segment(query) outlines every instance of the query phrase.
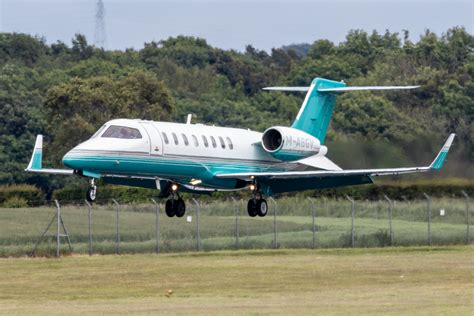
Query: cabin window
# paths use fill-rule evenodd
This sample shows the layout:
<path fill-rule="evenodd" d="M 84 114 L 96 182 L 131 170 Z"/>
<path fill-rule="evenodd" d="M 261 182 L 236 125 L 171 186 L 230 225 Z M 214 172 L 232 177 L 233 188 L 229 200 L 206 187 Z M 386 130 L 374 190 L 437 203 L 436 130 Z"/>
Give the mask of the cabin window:
<path fill-rule="evenodd" d="M 218 137 L 222 148 L 225 149 L 225 143 L 222 137 L 218 136 L 220 137 Z"/>
<path fill-rule="evenodd" d="M 197 137 L 194 135 L 192 135 L 193 141 L 195 146 L 198 147 L 199 145 Z"/>
<path fill-rule="evenodd" d="M 182 134 L 182 137 L 185 145 L 188 146 L 189 144 L 187 137 L 185 134 Z"/>
<path fill-rule="evenodd" d="M 205 147 L 208 147 L 209 145 L 208 141 L 206 137 L 207 136 L 202 135 L 202 139 Z"/>
<path fill-rule="evenodd" d="M 212 136 L 210 136 L 211 142 L 213 147 L 216 148 L 217 146 L 215 138 Z"/>
<path fill-rule="evenodd" d="M 164 132 L 162 132 L 162 134 L 165 144 L 169 144 L 169 140 L 166 133 Z"/>
<path fill-rule="evenodd" d="M 231 149 L 233 149 L 233 144 L 230 138 L 228 137 L 226 137 L 227 142 L 229 149 L 233 150 Z"/>
<path fill-rule="evenodd" d="M 175 133 L 172 133 L 172 134 L 174 141 L 175 145 L 178 145 L 179 143 L 178 138 Z"/>
<path fill-rule="evenodd" d="M 131 139 L 138 139 L 142 138 L 142 136 L 139 131 L 138 129 L 129 127 L 123 126 L 112 125 L 106 130 L 102 136 L 102 137 L 106 138 L 110 138 Z"/>
<path fill-rule="evenodd" d="M 91 138 L 95 138 L 96 137 L 103 131 L 106 126 L 107 125 L 102 125 L 104 126 L 101 126 L 99 130 L 94 133 Z"/>

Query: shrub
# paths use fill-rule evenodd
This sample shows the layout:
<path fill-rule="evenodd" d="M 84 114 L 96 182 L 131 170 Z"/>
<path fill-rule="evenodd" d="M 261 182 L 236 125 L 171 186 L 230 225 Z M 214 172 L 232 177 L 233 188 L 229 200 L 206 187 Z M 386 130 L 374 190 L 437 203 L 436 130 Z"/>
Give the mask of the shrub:
<path fill-rule="evenodd" d="M 27 201 L 23 198 L 18 196 L 12 196 L 2 203 L 2 207 L 9 208 L 18 208 L 27 207 L 28 205 Z"/>
<path fill-rule="evenodd" d="M 26 206 L 37 206 L 43 203 L 45 197 L 42 191 L 38 188 L 32 185 L 21 184 L 19 185 L 14 185 L 0 186 L 0 205 L 4 205 L 7 201 L 15 197 L 18 199 L 15 201 L 20 201 L 20 199 L 26 202 Z"/>

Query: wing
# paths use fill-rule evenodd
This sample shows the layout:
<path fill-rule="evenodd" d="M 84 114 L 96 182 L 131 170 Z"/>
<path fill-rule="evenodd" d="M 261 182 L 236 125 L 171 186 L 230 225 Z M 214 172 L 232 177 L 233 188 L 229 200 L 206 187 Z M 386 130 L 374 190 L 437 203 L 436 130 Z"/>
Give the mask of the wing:
<path fill-rule="evenodd" d="M 392 175 L 396 175 L 410 173 L 425 172 L 433 170 L 440 170 L 445 160 L 454 139 L 455 135 L 454 133 L 449 136 L 444 145 L 434 160 L 429 166 L 396 168 L 372 169 L 332 170 L 300 171 L 270 172 L 251 172 L 235 173 L 217 174 L 216 177 L 221 178 L 235 178 L 249 181 L 254 178 L 281 179 L 312 178 L 355 176 L 371 176 Z"/>

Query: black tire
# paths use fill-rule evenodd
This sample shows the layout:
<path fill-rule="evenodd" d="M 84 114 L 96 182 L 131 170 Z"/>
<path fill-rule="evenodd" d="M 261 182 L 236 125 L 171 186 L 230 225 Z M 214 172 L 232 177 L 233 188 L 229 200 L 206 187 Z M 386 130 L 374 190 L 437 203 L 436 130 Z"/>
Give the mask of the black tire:
<path fill-rule="evenodd" d="M 165 208 L 165 212 L 168 217 L 172 217 L 175 216 L 175 206 L 176 202 L 171 199 L 169 199 L 166 201 Z"/>
<path fill-rule="evenodd" d="M 253 217 L 257 216 L 256 201 L 257 200 L 251 199 L 248 202 L 247 208 L 249 216 L 252 217 Z"/>
<path fill-rule="evenodd" d="M 175 215 L 178 217 L 183 217 L 185 214 L 185 203 L 181 198 L 176 201 L 175 201 L 174 205 L 175 209 Z"/>
<path fill-rule="evenodd" d="M 87 190 L 86 197 L 87 201 L 92 202 L 94 202 L 96 199 L 97 188 L 94 186 L 95 187 L 91 187 Z"/>
<path fill-rule="evenodd" d="M 266 200 L 264 199 L 259 199 L 261 200 L 257 200 L 256 207 L 256 212 L 259 217 L 263 217 L 267 215 L 268 211 L 268 205 Z"/>

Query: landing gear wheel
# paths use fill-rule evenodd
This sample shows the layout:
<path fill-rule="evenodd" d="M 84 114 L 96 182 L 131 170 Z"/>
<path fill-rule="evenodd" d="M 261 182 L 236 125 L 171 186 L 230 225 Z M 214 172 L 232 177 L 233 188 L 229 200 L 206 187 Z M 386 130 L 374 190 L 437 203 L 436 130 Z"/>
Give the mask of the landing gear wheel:
<path fill-rule="evenodd" d="M 249 216 L 252 217 L 258 216 L 257 215 L 257 200 L 253 199 L 250 199 L 248 202 L 247 208 Z"/>
<path fill-rule="evenodd" d="M 175 209 L 175 215 L 178 217 L 183 217 L 185 214 L 185 203 L 180 197 L 179 199 L 175 201 L 174 205 Z"/>
<path fill-rule="evenodd" d="M 94 202 L 96 199 L 97 188 L 96 186 L 92 186 L 87 190 L 86 197 L 87 201 L 92 202 Z"/>
<path fill-rule="evenodd" d="M 169 199 L 166 201 L 165 208 L 165 212 L 168 217 L 172 217 L 175 216 L 176 212 L 175 211 L 175 201 L 173 199 Z"/>
<path fill-rule="evenodd" d="M 264 199 L 260 199 L 256 201 L 256 212 L 259 217 L 263 217 L 267 215 L 268 211 L 268 205 L 266 200 Z"/>

